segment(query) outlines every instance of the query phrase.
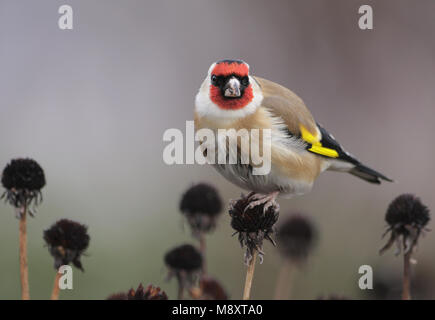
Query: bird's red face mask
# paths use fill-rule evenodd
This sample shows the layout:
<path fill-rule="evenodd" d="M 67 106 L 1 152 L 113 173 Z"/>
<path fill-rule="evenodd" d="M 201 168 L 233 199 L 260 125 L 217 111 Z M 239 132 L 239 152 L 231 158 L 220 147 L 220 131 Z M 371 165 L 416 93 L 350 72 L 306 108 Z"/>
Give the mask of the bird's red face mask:
<path fill-rule="evenodd" d="M 222 109 L 231 110 L 237 110 L 243 108 L 251 102 L 254 96 L 252 86 L 249 79 L 249 68 L 247 64 L 242 61 L 236 60 L 225 60 L 217 62 L 217 63 L 211 72 L 210 99 Z"/>

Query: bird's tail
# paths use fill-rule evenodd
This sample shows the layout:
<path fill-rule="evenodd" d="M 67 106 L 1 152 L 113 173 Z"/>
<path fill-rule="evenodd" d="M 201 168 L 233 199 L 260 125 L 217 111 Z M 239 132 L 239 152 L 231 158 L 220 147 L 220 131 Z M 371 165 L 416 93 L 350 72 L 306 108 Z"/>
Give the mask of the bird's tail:
<path fill-rule="evenodd" d="M 393 182 L 393 180 L 378 172 L 362 164 L 358 163 L 352 168 L 348 171 L 350 173 L 358 177 L 371 183 L 380 184 L 382 179 L 383 180 Z"/>

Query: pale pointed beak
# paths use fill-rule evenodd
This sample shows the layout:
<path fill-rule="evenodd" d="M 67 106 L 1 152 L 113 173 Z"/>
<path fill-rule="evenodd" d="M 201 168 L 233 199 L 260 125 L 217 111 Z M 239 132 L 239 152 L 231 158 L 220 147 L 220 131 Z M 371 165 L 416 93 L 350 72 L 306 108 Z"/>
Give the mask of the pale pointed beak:
<path fill-rule="evenodd" d="M 224 96 L 227 97 L 232 98 L 236 98 L 241 96 L 240 84 L 239 80 L 234 77 L 233 77 L 229 79 L 227 83 L 224 87 Z"/>

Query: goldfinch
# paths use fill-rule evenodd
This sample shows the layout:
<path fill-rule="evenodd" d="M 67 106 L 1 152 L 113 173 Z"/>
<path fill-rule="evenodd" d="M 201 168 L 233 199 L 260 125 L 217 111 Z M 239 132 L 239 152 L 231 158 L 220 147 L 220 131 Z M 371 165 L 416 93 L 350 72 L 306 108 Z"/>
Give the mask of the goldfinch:
<path fill-rule="evenodd" d="M 274 82 L 249 74 L 249 65 L 242 60 L 222 60 L 212 64 L 195 98 L 194 121 L 196 131 L 205 128 L 215 131 L 219 129 L 271 129 L 271 171 L 265 176 L 251 174 L 253 166 L 239 163 L 233 164 L 213 164 L 217 171 L 230 181 L 240 187 L 251 191 L 251 207 L 264 203 L 264 210 L 274 204 L 278 195 L 288 196 L 304 194 L 311 190 L 314 182 L 321 172 L 328 170 L 348 172 L 371 183 L 380 184 L 382 180 L 393 181 L 384 175 L 364 165 L 347 151 L 320 125 L 316 122 L 302 100 L 290 90 Z"/>

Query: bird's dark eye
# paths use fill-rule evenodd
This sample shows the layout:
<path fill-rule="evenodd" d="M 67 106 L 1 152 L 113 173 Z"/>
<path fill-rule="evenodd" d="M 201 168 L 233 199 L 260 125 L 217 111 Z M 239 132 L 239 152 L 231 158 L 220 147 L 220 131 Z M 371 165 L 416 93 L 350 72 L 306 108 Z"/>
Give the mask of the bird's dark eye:
<path fill-rule="evenodd" d="M 217 85 L 218 79 L 216 75 L 212 75 L 211 77 L 211 81 L 213 85 Z"/>
<path fill-rule="evenodd" d="M 241 80 L 241 84 L 246 87 L 249 85 L 249 77 L 247 76 L 243 77 Z"/>

